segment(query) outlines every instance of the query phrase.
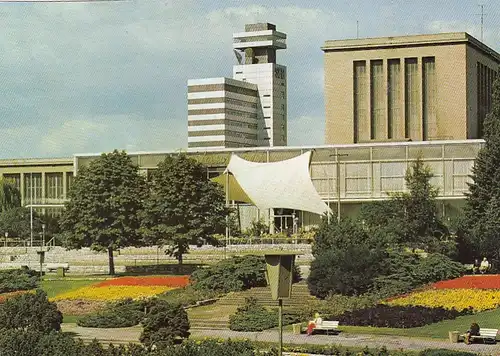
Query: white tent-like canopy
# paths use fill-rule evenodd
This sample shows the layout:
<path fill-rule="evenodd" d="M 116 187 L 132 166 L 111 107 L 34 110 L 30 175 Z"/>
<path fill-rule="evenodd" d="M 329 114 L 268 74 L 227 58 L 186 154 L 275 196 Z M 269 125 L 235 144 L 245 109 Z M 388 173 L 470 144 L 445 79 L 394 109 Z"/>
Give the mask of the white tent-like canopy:
<path fill-rule="evenodd" d="M 267 163 L 258 163 L 244 160 L 233 153 L 225 172 L 232 174 L 240 186 L 256 206 L 262 210 L 273 208 L 282 208 L 293 209 L 311 212 L 321 215 L 325 213 L 332 213 L 328 206 L 324 203 L 313 185 L 309 172 L 311 150 L 299 156 L 283 161 Z"/>

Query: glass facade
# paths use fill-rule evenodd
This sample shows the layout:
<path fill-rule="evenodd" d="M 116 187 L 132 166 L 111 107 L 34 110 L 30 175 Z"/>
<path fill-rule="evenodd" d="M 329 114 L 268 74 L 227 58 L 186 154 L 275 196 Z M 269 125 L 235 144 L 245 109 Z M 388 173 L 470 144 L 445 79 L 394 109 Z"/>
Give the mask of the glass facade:
<path fill-rule="evenodd" d="M 438 134 L 436 108 L 436 92 L 437 90 L 436 85 L 435 62 L 435 57 L 424 57 L 422 63 L 422 83 L 423 115 L 423 139 L 425 140 L 437 138 Z"/>

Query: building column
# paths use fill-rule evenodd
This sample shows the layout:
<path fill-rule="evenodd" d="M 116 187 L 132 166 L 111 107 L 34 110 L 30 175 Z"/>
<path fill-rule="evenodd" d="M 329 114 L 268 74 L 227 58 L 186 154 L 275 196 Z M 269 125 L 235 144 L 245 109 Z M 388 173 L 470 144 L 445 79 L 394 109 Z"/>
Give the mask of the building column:
<path fill-rule="evenodd" d="M 63 199 L 67 199 L 67 174 L 68 174 L 67 172 L 63 172 Z"/>
<path fill-rule="evenodd" d="M 23 172 L 21 172 L 20 175 L 20 185 L 21 201 L 21 205 L 23 206 L 27 205 L 25 203 L 25 177 Z"/>
<path fill-rule="evenodd" d="M 41 176 L 42 194 L 41 199 L 41 203 L 44 204 L 45 204 L 46 200 L 46 177 L 45 172 L 42 171 Z"/>

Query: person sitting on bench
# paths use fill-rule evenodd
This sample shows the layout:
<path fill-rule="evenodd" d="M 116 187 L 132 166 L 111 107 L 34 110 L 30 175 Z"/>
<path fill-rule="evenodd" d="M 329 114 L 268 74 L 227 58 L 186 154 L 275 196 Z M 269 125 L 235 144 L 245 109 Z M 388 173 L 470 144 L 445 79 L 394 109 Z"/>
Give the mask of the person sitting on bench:
<path fill-rule="evenodd" d="M 474 322 L 475 323 L 472 323 L 469 330 L 465 333 L 464 342 L 466 344 L 471 344 L 471 336 L 478 336 L 480 328 L 478 324 Z"/>
<path fill-rule="evenodd" d="M 486 257 L 484 257 L 479 269 L 482 274 L 484 274 L 489 268 L 489 263 Z"/>
<path fill-rule="evenodd" d="M 472 273 L 473 271 L 473 274 L 479 273 L 480 265 L 480 263 L 478 259 L 475 259 L 473 266 Z"/>
<path fill-rule="evenodd" d="M 312 334 L 314 329 L 317 325 L 322 323 L 322 318 L 321 318 L 319 313 L 315 313 L 315 319 L 311 321 L 309 321 L 307 329 L 307 336 L 313 335 Z"/>

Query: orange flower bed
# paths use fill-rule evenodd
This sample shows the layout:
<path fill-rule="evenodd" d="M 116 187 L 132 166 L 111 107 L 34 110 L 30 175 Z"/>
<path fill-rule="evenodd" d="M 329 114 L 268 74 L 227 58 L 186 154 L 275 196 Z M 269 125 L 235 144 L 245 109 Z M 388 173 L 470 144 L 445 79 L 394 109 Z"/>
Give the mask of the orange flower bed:
<path fill-rule="evenodd" d="M 142 276 L 138 277 L 120 277 L 113 279 L 107 280 L 99 283 L 95 285 L 95 287 L 116 286 L 166 286 L 170 287 L 175 288 L 183 287 L 189 284 L 189 276 Z"/>
<path fill-rule="evenodd" d="M 7 292 L 9 293 L 0 294 L 0 303 L 6 302 L 5 301 L 9 298 L 24 294 L 29 293 L 34 291 L 28 290 L 20 290 L 22 291 Z"/>
<path fill-rule="evenodd" d="M 436 289 L 500 289 L 500 275 L 475 275 L 473 276 L 465 276 L 451 280 L 441 281 L 433 284 L 432 287 Z"/>

